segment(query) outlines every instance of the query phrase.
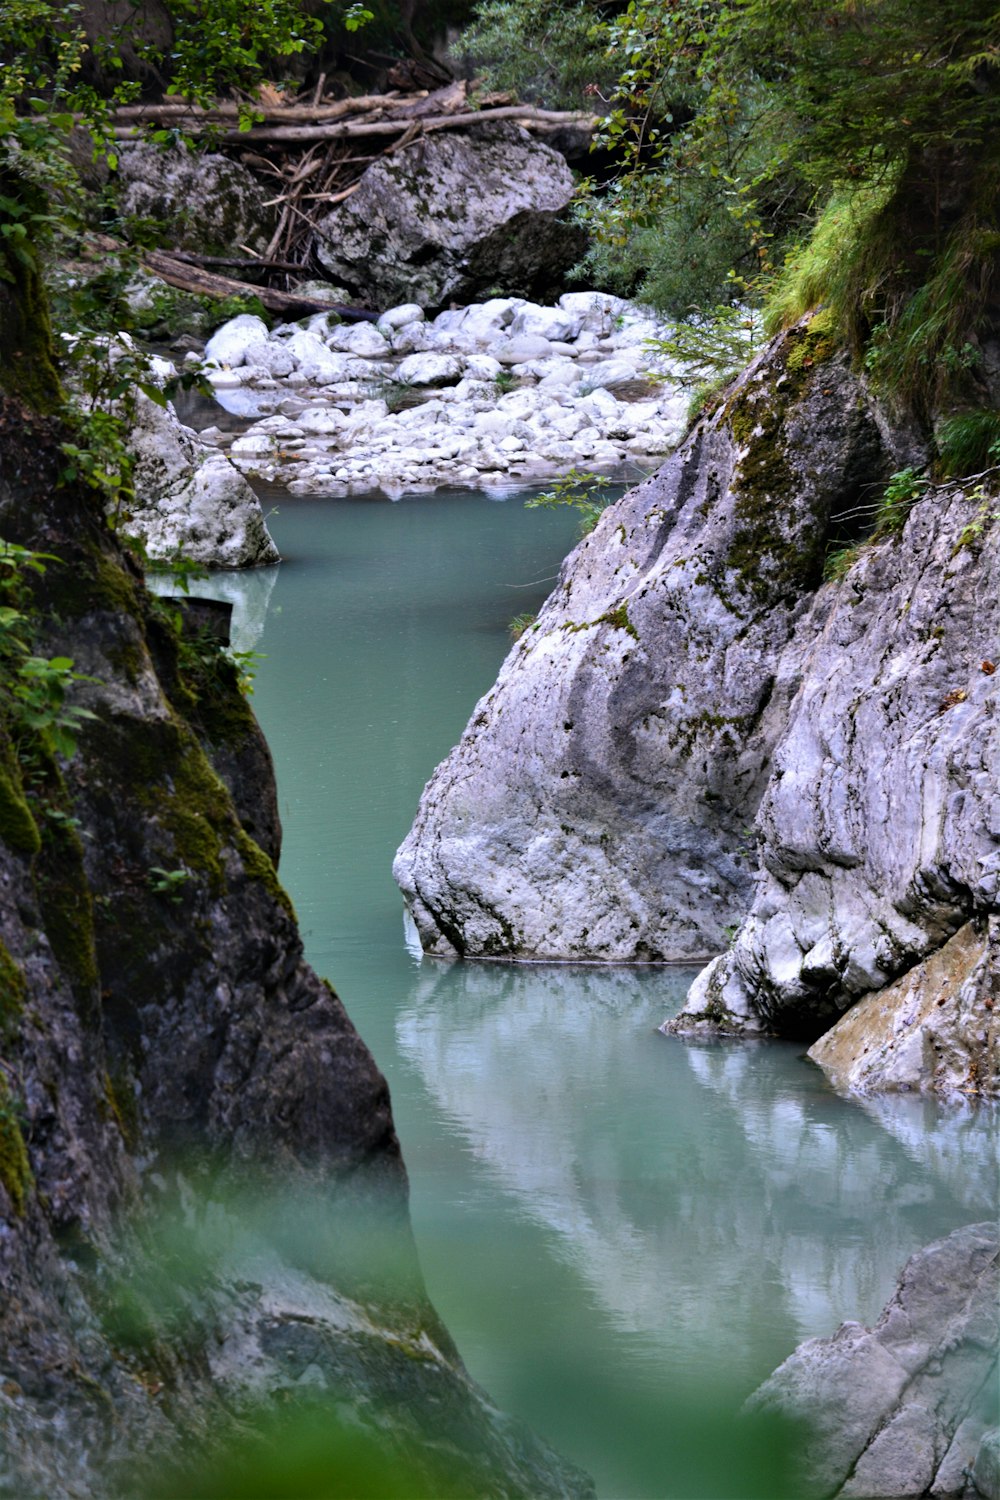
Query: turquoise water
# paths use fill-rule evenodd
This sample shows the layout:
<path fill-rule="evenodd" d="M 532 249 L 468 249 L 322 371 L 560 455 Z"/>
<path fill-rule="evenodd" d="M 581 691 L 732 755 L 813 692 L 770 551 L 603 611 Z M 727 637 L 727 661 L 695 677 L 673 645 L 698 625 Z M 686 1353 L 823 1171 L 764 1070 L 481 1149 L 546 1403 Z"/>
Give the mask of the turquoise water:
<path fill-rule="evenodd" d="M 439 964 L 408 951 L 390 866 L 429 774 L 455 741 L 506 652 L 510 617 L 538 606 L 575 534 L 572 516 L 524 509 L 522 499 L 443 493 L 406 500 L 285 498 L 269 523 L 286 561 L 278 569 L 226 581 L 238 603 L 240 646 L 261 650 L 254 703 L 274 752 L 286 841 L 280 872 L 296 903 L 311 963 L 333 981 L 388 1079 L 411 1183 L 413 1218 L 427 1284 L 470 1369 L 493 1396 L 595 1476 L 603 1500 L 705 1500 L 740 1491 L 741 1454 L 722 1407 L 746 1395 L 803 1337 L 830 1334 L 842 1319 L 875 1317 L 910 1251 L 957 1225 L 997 1214 L 995 1115 L 904 1098 L 857 1104 L 839 1100 L 796 1044 L 698 1044 L 661 1037 L 654 1028 L 682 999 L 690 971 Z"/>

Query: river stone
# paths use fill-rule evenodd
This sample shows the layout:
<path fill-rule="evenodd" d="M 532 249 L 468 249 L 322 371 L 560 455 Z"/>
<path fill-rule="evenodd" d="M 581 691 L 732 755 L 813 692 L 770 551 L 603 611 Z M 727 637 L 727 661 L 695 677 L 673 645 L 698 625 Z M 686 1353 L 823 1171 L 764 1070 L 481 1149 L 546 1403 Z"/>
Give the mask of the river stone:
<path fill-rule="evenodd" d="M 179 555 L 203 566 L 217 568 L 247 568 L 281 560 L 267 529 L 260 503 L 247 481 L 223 453 L 204 448 L 193 431 L 179 422 L 171 406 L 162 407 L 137 391 L 126 442 L 134 460 L 133 478 L 135 495 L 121 529 L 142 542 L 148 554 L 155 559 L 169 559 Z"/>
<path fill-rule="evenodd" d="M 1000 1240 L 995 1223 L 967 1225 L 913 1255 L 902 1270 L 896 1290 L 873 1329 L 846 1322 L 831 1338 L 805 1341 L 751 1398 L 750 1409 L 773 1409 L 807 1423 L 812 1431 L 802 1453 L 803 1481 L 809 1493 L 837 1495 L 838 1500 L 876 1500 L 880 1497 L 955 1495 L 964 1489 L 964 1480 L 948 1457 L 959 1429 L 968 1459 L 996 1420 Z"/>
<path fill-rule="evenodd" d="M 119 147 L 117 174 L 119 209 L 123 216 L 156 222 L 160 227 L 161 240 L 166 246 L 197 252 L 231 254 L 242 244 L 259 251 L 265 247 L 273 230 L 274 210 L 265 206 L 267 195 L 258 180 L 241 164 L 217 153 L 191 153 L 181 147 L 164 148 L 142 143 Z"/>
<path fill-rule="evenodd" d="M 212 334 L 205 347 L 204 361 L 206 365 L 232 369 L 238 368 L 245 362 L 248 348 L 256 348 L 269 343 L 268 328 L 261 318 L 251 314 L 240 314 L 225 323 Z"/>
<path fill-rule="evenodd" d="M 508 293 L 549 295 L 582 251 L 582 230 L 559 221 L 574 192 L 573 176 L 562 157 L 515 127 L 497 122 L 458 134 L 439 132 L 367 168 L 353 196 L 316 223 L 316 253 L 332 276 L 375 307 L 391 307 L 404 301 L 435 309 L 452 300 L 468 304 L 502 286 Z"/>
<path fill-rule="evenodd" d="M 531 361 L 542 361 L 548 359 L 553 353 L 551 342 L 544 336 L 533 334 L 523 334 L 511 338 L 495 346 L 494 356 L 501 364 L 514 366 L 527 363 Z"/>
<path fill-rule="evenodd" d="M 434 953 L 618 961 L 693 959 L 718 951 L 751 900 L 755 860 L 747 839 L 795 684 L 777 680 L 779 658 L 821 576 L 825 538 L 834 510 L 853 508 L 856 495 L 888 466 L 864 393 L 843 361 L 827 362 L 816 380 L 805 363 L 813 336 L 804 328 L 787 333 L 758 358 L 715 415 L 700 424 L 662 470 L 611 507 L 563 566 L 556 589 L 507 657 L 495 687 L 478 703 L 460 744 L 432 777 L 394 869 L 426 949 Z M 614 397 L 601 389 L 576 408 L 620 411 Z"/>
<path fill-rule="evenodd" d="M 397 367 L 394 378 L 402 383 L 418 386 L 441 385 L 456 381 L 462 373 L 462 361 L 452 354 L 414 353 L 401 361 Z"/>

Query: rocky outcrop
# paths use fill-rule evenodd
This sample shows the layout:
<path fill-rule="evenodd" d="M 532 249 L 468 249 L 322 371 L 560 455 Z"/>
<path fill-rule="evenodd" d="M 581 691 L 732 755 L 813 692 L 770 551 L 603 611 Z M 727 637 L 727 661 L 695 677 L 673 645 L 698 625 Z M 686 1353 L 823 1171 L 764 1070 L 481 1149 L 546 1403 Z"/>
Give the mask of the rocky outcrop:
<path fill-rule="evenodd" d="M 839 586 L 824 588 L 801 625 L 782 667 L 798 681 L 757 820 L 763 863 L 751 910 L 730 949 L 697 980 L 679 1025 L 705 1020 L 738 1028 L 771 1027 L 816 1036 L 856 999 L 881 990 L 939 951 L 936 966 L 884 997 L 898 1017 L 889 1023 L 894 1045 L 883 1052 L 886 1083 L 997 1088 L 997 1027 L 991 1015 L 997 968 L 986 924 L 997 908 L 1000 853 L 997 788 L 1000 771 L 1000 725 L 994 668 L 1000 552 L 994 502 L 953 485 L 934 492 L 914 506 L 899 539 L 865 549 Z M 935 1056 L 935 1032 L 956 1019 L 965 1039 L 953 1034 L 953 1062 Z M 968 923 L 965 969 L 945 977 L 959 955 L 943 946 Z M 886 1037 L 882 1022 L 861 1044 L 874 1056 Z M 947 1003 L 927 1025 L 930 997 Z M 879 1064 L 851 1075 L 874 1083 Z"/>
<path fill-rule="evenodd" d="M 42 662 L 72 653 L 78 678 L 26 702 L 17 652 L 5 656 L 0 684 L 0 1398 L 0 1494 L 18 1499 L 155 1492 L 167 1461 L 200 1454 L 210 1439 L 263 1442 L 262 1414 L 308 1402 L 329 1424 L 349 1409 L 352 1425 L 394 1455 L 419 1492 L 440 1493 L 441 1453 L 469 1494 L 586 1494 L 588 1483 L 500 1416 L 470 1382 L 423 1291 L 408 1228 L 406 1183 L 384 1081 L 331 988 L 305 965 L 293 914 L 263 843 L 277 852 L 273 799 L 248 810 L 268 778 L 267 752 L 214 629 L 150 598 L 109 532 L 93 492 L 58 483 L 61 432 L 8 401 L 0 404 L 0 536 L 46 555 L 42 573 L 5 557 L 0 582 Z M 429 1426 L 432 1411 L 447 1411 L 445 1448 Z M 184 1484 L 163 1493 L 199 1493 L 197 1462 Z"/>
<path fill-rule="evenodd" d="M 910 435 L 892 427 L 840 359 L 830 357 L 821 317 L 778 338 L 654 478 L 625 495 L 567 561 L 556 589 L 477 709 L 461 743 L 430 781 L 395 870 L 427 950 L 443 954 L 627 961 L 689 959 L 723 950 L 700 975 L 671 1031 L 775 1032 L 814 1040 L 865 994 L 874 997 L 817 1055 L 843 1085 L 995 1093 L 1000 1085 L 996 1002 L 1000 749 L 995 668 L 1000 564 L 996 503 L 982 488 L 931 487 L 876 540 L 843 553 L 839 579 L 823 583 L 824 554 L 871 530 L 883 479 L 914 453 Z"/>
<path fill-rule="evenodd" d="M 561 156 L 511 124 L 486 124 L 461 135 L 446 132 L 430 135 L 369 167 L 352 196 L 315 224 L 316 253 L 333 280 L 380 311 L 408 300 L 434 310 L 451 302 L 462 304 L 503 292 L 538 298 L 560 293 L 567 270 L 582 256 L 587 235 L 561 218 L 574 192 L 574 177 Z"/>
<path fill-rule="evenodd" d="M 430 781 L 394 869 L 426 949 L 434 953 L 617 961 L 694 960 L 718 951 L 751 902 L 756 861 L 753 822 L 799 681 L 784 657 L 821 581 L 827 537 L 843 529 L 861 494 L 893 466 L 863 392 L 844 362 L 826 358 L 822 331 L 803 327 L 783 337 L 757 360 L 710 419 L 701 422 L 659 473 L 617 502 L 569 558 L 544 609 L 507 658 L 496 685 L 478 705 L 463 740 Z"/>
<path fill-rule="evenodd" d="M 232 255 L 240 244 L 262 251 L 273 229 L 273 210 L 265 207 L 267 195 L 262 186 L 244 166 L 222 155 L 193 153 L 181 147 L 162 148 L 152 144 L 142 143 L 120 147 L 116 176 L 118 209 L 123 218 L 147 221 L 160 227 L 159 232 L 168 234 L 170 248 Z"/>
<path fill-rule="evenodd" d="M 224 454 L 202 443 L 192 430 L 179 421 L 171 405 L 160 406 L 141 391 L 134 392 L 126 441 L 134 462 L 133 479 L 135 495 L 123 524 L 123 531 L 140 541 L 153 560 L 166 560 L 179 556 L 203 567 L 236 569 L 260 566 L 281 560 L 267 528 L 260 503 L 244 476 Z"/>
<path fill-rule="evenodd" d="M 752 1398 L 751 1409 L 774 1409 L 805 1422 L 810 1435 L 803 1452 L 803 1481 L 808 1493 L 853 1500 L 909 1496 L 996 1497 L 997 1352 L 1000 1243 L 995 1224 L 968 1225 L 912 1256 L 903 1269 L 896 1291 L 873 1329 L 845 1322 L 831 1339 L 804 1342 Z"/>

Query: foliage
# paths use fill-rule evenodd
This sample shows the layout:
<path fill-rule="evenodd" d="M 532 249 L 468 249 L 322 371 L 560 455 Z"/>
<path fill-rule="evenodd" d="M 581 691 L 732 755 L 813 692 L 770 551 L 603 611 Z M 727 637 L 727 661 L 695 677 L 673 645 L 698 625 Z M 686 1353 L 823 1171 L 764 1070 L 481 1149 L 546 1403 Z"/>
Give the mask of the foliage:
<path fill-rule="evenodd" d="M 761 319 L 755 311 L 745 306 L 724 304 L 711 309 L 705 314 L 675 324 L 669 336 L 646 340 L 645 348 L 672 361 L 671 380 L 682 387 L 694 390 L 717 386 L 733 378 L 748 363 L 761 336 Z"/>
<path fill-rule="evenodd" d="M 518 641 L 535 623 L 537 616 L 534 612 L 521 612 L 513 617 L 508 624 L 508 631 L 514 642 Z"/>
<path fill-rule="evenodd" d="M 193 877 L 192 872 L 183 866 L 170 870 L 157 866 L 152 866 L 148 873 L 150 889 L 155 893 L 166 895 L 171 902 L 178 904 L 183 900 L 183 888 Z"/>
<path fill-rule="evenodd" d="M 80 725 L 95 715 L 70 701 L 74 683 L 93 680 L 73 671 L 73 660 L 59 655 L 49 658 L 34 654 L 32 647 L 33 626 L 30 611 L 30 593 L 25 582 L 25 572 L 43 573 L 47 564 L 57 560 L 0 539 L 0 644 L 0 724 L 11 733 L 23 761 L 32 761 L 40 750 L 48 756 L 57 753 L 69 759 L 74 753 Z"/>
<path fill-rule="evenodd" d="M 833 312 L 838 336 L 865 364 L 880 390 L 926 419 L 945 404 L 973 404 L 982 391 L 979 352 L 1000 262 L 1000 15 L 986 0 L 882 0 L 866 7 L 853 0 L 632 0 L 615 14 L 599 13 L 591 33 L 618 72 L 600 143 L 619 160 L 618 178 L 604 195 L 591 190 L 582 211 L 599 239 L 589 269 L 621 290 L 635 291 L 676 315 L 694 305 L 762 298 L 789 246 L 791 251 L 768 304 L 772 328 L 825 301 Z"/>
<path fill-rule="evenodd" d="M 595 94 L 614 89 L 614 71 L 594 37 L 595 9 L 581 0 L 571 0 L 566 4 L 554 4 L 549 0 L 485 0 L 477 7 L 473 24 L 462 33 L 461 49 L 491 89 L 510 90 L 518 96 L 554 108 L 589 108 Z"/>
<path fill-rule="evenodd" d="M 525 508 L 549 508 L 569 506 L 579 514 L 580 535 L 585 536 L 594 529 L 603 512 L 612 501 L 610 496 L 606 493 L 607 483 L 594 473 L 573 468 L 555 482 L 551 489 L 538 494 L 525 502 Z"/>
<path fill-rule="evenodd" d="M 958 477 L 972 475 L 1000 461 L 1000 413 L 994 410 L 978 410 L 956 414 L 941 424 L 937 431 L 937 442 L 941 472 L 946 477 Z"/>
<path fill-rule="evenodd" d="M 921 475 L 911 466 L 892 474 L 886 485 L 876 514 L 875 537 L 900 534 L 911 509 L 929 487 L 930 481 Z"/>

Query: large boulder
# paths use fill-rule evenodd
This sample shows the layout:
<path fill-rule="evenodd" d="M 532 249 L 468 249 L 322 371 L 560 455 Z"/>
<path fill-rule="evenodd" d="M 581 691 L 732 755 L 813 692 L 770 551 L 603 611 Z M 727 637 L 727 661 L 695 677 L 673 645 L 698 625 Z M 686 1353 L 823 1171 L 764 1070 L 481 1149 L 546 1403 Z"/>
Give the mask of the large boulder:
<path fill-rule="evenodd" d="M 273 210 L 265 207 L 266 195 L 262 186 L 242 164 L 218 154 L 193 154 L 180 147 L 165 149 L 146 143 L 124 146 L 119 153 L 117 173 L 119 211 L 124 217 L 154 221 L 165 245 L 186 250 L 232 254 L 235 246 L 246 245 L 255 250 L 264 248 L 273 229 Z"/>
<path fill-rule="evenodd" d="M 799 1346 L 752 1398 L 750 1408 L 776 1410 L 807 1423 L 812 1432 L 802 1454 L 804 1492 L 850 1500 L 908 1496 L 996 1496 L 997 1353 L 1000 1244 L 995 1223 L 968 1225 L 913 1255 L 904 1267 L 895 1291 L 873 1330 L 845 1322 L 831 1338 L 810 1340 Z"/>
<path fill-rule="evenodd" d="M 274 563 L 281 560 L 266 525 L 260 503 L 249 484 L 225 454 L 204 447 L 194 432 L 179 421 L 170 405 L 161 406 L 141 392 L 136 392 L 126 444 L 133 456 L 135 499 L 123 524 L 123 531 L 141 541 L 150 557 L 163 560 L 181 554 L 185 559 L 211 568 L 245 568 Z"/>
<path fill-rule="evenodd" d="M 432 778 L 394 869 L 426 948 L 434 953 L 612 961 L 695 960 L 719 951 L 751 900 L 754 877 L 753 820 L 797 683 L 778 671 L 783 652 L 821 579 L 826 538 L 838 512 L 854 510 L 859 492 L 891 467 L 864 394 L 844 362 L 825 360 L 819 337 L 804 327 L 787 334 L 757 360 L 714 417 L 702 423 L 658 474 L 623 496 L 570 557 L 538 619 L 510 652 L 496 685 L 477 706 L 460 744 Z"/>
<path fill-rule="evenodd" d="M 586 242 L 583 231 L 560 218 L 574 191 L 574 179 L 563 158 L 513 125 L 495 123 L 461 134 L 440 132 L 376 163 L 365 172 L 357 192 L 316 224 L 316 251 L 332 278 L 375 307 L 388 308 L 408 302 L 435 309 L 453 300 L 464 305 L 502 292 L 550 300 L 561 291 L 565 273 L 579 258 Z"/>

